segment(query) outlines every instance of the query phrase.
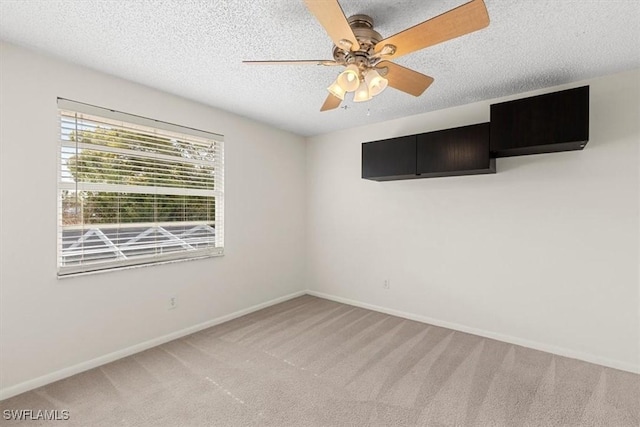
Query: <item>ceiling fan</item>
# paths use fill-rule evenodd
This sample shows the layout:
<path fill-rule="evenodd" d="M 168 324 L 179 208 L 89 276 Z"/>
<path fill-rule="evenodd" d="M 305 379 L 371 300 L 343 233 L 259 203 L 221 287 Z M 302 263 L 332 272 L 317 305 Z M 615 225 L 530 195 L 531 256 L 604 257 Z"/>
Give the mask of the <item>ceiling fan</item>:
<path fill-rule="evenodd" d="M 304 0 L 307 7 L 325 29 L 333 42 L 333 60 L 242 61 L 248 64 L 268 65 L 275 64 L 311 64 L 329 66 L 342 66 L 347 67 L 328 88 L 329 94 L 321 108 L 324 111 L 337 108 L 344 99 L 346 92 L 354 92 L 353 102 L 368 101 L 389 86 L 415 96 L 420 96 L 433 82 L 433 78 L 388 61 L 407 54 L 472 32 L 488 26 L 489 17 L 483 0 L 474 0 L 384 39 L 373 28 L 373 21 L 371 17 L 361 14 L 346 18 L 337 0 Z"/>

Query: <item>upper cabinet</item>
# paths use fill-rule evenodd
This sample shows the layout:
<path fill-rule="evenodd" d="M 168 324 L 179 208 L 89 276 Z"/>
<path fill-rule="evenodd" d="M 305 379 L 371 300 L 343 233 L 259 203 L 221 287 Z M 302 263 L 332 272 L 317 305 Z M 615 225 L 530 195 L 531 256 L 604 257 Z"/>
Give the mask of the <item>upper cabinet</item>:
<path fill-rule="evenodd" d="M 490 114 L 490 128 L 491 152 L 493 157 L 503 157 L 584 149 L 589 137 L 589 86 L 588 86 L 491 105 Z"/>
<path fill-rule="evenodd" d="M 362 178 L 380 181 L 416 178 L 416 136 L 414 135 L 366 143 L 362 143 Z"/>
<path fill-rule="evenodd" d="M 372 142 L 362 143 L 362 178 L 379 181 L 465 175 L 496 173 L 496 157 L 503 157 L 583 149 L 588 142 L 589 132 L 589 86 L 491 105 L 491 122 Z"/>
<path fill-rule="evenodd" d="M 490 158 L 489 147 L 489 123 L 474 125 L 391 139 L 372 142 L 362 144 L 362 178 L 380 181 L 478 174 L 495 173 L 495 159 Z"/>
<path fill-rule="evenodd" d="M 495 160 L 490 157 L 489 144 L 490 129 L 489 122 L 473 125 L 421 134 L 417 136 L 417 174 L 421 177 L 436 177 L 496 173 Z"/>

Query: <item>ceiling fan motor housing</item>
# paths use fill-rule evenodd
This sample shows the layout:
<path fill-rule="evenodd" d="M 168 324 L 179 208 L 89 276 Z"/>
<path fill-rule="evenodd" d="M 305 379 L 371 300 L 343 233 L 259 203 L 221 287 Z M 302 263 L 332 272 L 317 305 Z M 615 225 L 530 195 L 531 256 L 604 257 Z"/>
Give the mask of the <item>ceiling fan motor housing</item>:
<path fill-rule="evenodd" d="M 373 61 L 371 57 L 374 53 L 374 47 L 383 37 L 373 29 L 373 20 L 370 16 L 362 14 L 357 14 L 348 18 L 348 22 L 360 45 L 360 49 L 356 51 L 347 50 L 334 45 L 333 56 L 336 61 L 348 64 L 354 63 L 361 68 L 369 68 L 373 66 Z"/>

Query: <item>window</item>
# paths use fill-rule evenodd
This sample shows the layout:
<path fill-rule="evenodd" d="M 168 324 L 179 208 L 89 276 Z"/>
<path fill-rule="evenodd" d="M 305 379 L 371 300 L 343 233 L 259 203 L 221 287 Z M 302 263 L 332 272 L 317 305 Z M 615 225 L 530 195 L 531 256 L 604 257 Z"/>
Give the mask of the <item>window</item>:
<path fill-rule="evenodd" d="M 223 220 L 224 204 L 223 140 L 222 136 L 62 99 L 58 99 L 60 122 L 58 196 L 58 276 L 130 266 L 222 255 L 224 246 Z"/>

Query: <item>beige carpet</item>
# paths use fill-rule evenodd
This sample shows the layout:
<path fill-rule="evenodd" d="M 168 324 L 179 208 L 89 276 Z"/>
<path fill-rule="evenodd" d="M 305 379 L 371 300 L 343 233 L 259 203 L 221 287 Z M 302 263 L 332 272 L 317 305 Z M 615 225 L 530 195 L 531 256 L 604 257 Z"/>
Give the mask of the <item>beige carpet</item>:
<path fill-rule="evenodd" d="M 427 325 L 309 296 L 303 296 L 1 402 L 0 409 L 65 409 L 70 411 L 70 421 L 45 422 L 33 420 L 32 425 L 97 426 L 242 426 L 249 425 L 298 426 L 333 425 L 364 426 L 368 425 L 491 426 L 587 426 L 638 426 L 640 422 L 640 376 L 446 329 Z M 1 421 L 5 425 L 29 424 Z"/>

